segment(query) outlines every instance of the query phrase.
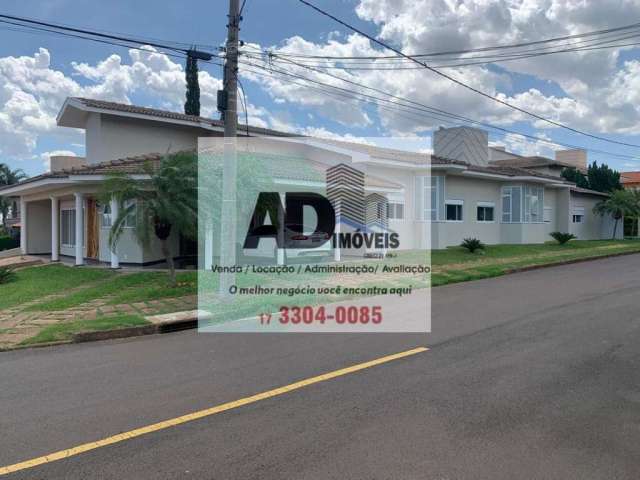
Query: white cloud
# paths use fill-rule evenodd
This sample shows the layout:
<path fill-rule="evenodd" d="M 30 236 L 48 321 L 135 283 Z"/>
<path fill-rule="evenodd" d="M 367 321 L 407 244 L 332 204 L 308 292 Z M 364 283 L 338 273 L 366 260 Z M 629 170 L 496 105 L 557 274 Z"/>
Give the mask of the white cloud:
<path fill-rule="evenodd" d="M 568 35 L 626 24 L 640 15 L 640 0 L 605 2 L 597 0 L 360 0 L 355 10 L 359 18 L 377 25 L 378 37 L 410 53 L 417 53 L 475 48 L 480 46 L 515 43 Z M 580 129 L 603 133 L 640 134 L 640 106 L 639 62 L 633 61 L 620 65 L 618 50 L 598 50 L 560 54 L 501 63 L 506 74 L 498 74 L 486 67 L 447 69 L 446 73 L 478 89 L 538 114 Z M 529 121 L 536 128 L 554 128 L 547 123 L 538 121 L 469 91 L 425 70 L 347 71 L 333 68 L 330 73 L 430 106 L 497 124 L 507 125 L 519 121 Z M 353 128 L 367 127 L 375 121 L 361 103 L 332 97 L 311 88 L 294 85 L 292 79 L 262 78 L 247 74 L 263 85 L 276 101 L 292 103 Z M 331 35 L 323 42 L 316 42 L 297 36 L 284 40 L 280 46 L 271 47 L 272 51 L 324 56 L 373 56 L 387 54 L 359 35 Z M 408 135 L 422 133 L 442 123 L 441 119 L 428 118 L 421 112 L 396 112 L 380 108 L 377 115 L 387 135 Z M 274 68 L 282 68 L 328 84 L 376 96 L 381 95 L 296 66 L 281 60 L 274 63 Z M 518 89 L 518 79 L 510 73 L 526 74 L 541 80 L 539 88 Z"/>
<path fill-rule="evenodd" d="M 542 140 L 552 140 L 549 136 L 543 133 L 535 133 L 541 140 L 530 139 L 520 134 L 507 133 L 501 141 L 490 142 L 490 146 L 499 147 L 505 147 L 507 151 L 524 156 L 543 156 L 551 158 L 555 157 L 554 151 L 563 148 L 548 143 Z"/>
<path fill-rule="evenodd" d="M 93 65 L 82 62 L 72 62 L 72 75 L 67 75 L 51 67 L 51 55 L 47 49 L 41 48 L 33 56 L 9 57 L 0 58 L 0 143 L 0 154 L 6 159 L 26 160 L 32 159 L 40 135 L 55 135 L 68 142 L 78 144 L 82 139 L 80 132 L 72 129 L 60 129 L 56 127 L 55 117 L 67 96 L 82 96 L 127 103 L 131 103 L 131 95 L 142 94 L 153 99 L 154 105 L 178 111 L 182 111 L 185 92 L 184 72 L 181 64 L 148 46 L 145 50 L 130 50 L 127 59 L 115 54 Z M 201 70 L 199 74 L 201 93 L 202 115 L 212 116 L 216 109 L 216 92 L 221 86 L 220 80 Z"/>

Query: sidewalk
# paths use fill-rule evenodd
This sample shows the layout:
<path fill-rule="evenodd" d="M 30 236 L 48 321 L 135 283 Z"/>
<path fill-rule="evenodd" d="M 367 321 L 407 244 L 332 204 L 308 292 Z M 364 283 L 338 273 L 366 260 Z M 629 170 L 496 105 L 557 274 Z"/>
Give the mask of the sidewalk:
<path fill-rule="evenodd" d="M 144 317 L 161 314 L 195 309 L 197 305 L 197 295 L 192 295 L 173 298 L 167 298 L 135 303 L 111 305 L 109 301 L 114 295 L 109 295 L 93 300 L 82 305 L 64 310 L 54 311 L 44 311 L 30 310 L 33 306 L 53 300 L 81 290 L 86 287 L 79 288 L 43 297 L 35 301 L 25 303 L 18 306 L 0 311 L 0 349 L 16 346 L 21 342 L 36 335 L 46 326 L 77 320 L 93 320 L 101 316 L 120 315 L 137 315 Z"/>

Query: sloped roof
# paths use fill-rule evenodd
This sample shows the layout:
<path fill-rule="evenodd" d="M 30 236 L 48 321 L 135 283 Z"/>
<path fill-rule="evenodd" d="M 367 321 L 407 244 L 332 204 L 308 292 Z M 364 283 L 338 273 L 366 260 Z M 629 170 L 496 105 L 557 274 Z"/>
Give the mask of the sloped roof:
<path fill-rule="evenodd" d="M 607 197 L 611 196 L 608 193 L 596 191 L 595 190 L 587 189 L 575 186 L 570 187 L 571 191 L 579 193 L 590 194 L 600 196 Z"/>
<path fill-rule="evenodd" d="M 79 102 L 86 107 L 96 109 L 111 111 L 115 113 L 124 113 L 148 116 L 160 119 L 173 120 L 177 120 L 194 124 L 194 126 L 208 125 L 213 127 L 224 128 L 224 124 L 221 120 L 208 118 L 200 116 L 187 115 L 182 113 L 171 111 L 107 101 L 80 97 L 69 97 L 69 99 Z M 252 126 L 248 127 L 249 134 L 268 136 L 300 136 L 295 134 Z M 239 122 L 238 127 L 238 136 L 245 136 L 247 130 L 246 126 Z"/>
<path fill-rule="evenodd" d="M 505 166 L 510 166 L 524 168 L 547 167 L 570 168 L 575 168 L 574 166 L 548 158 L 539 156 L 531 156 L 529 157 L 525 157 L 510 159 L 494 160 L 489 163 L 491 164 Z"/>
<path fill-rule="evenodd" d="M 5 189 L 12 188 L 18 185 L 23 185 L 46 179 L 60 179 L 67 178 L 71 175 L 102 175 L 115 172 L 121 172 L 133 175 L 146 173 L 145 166 L 150 162 L 158 164 L 163 154 L 155 153 L 136 156 L 90 165 L 80 166 L 53 172 L 49 172 L 28 178 L 14 185 L 8 185 L 0 187 L 0 192 Z"/>
<path fill-rule="evenodd" d="M 149 165 L 153 169 L 158 167 L 161 160 L 165 155 L 158 153 L 135 156 L 89 165 L 75 167 L 54 172 L 51 172 L 28 178 L 18 184 L 22 185 L 46 179 L 65 178 L 72 176 L 106 175 L 110 173 L 124 173 L 130 175 L 142 175 L 147 174 Z M 270 173 L 294 180 L 316 180 L 324 175 L 324 168 L 319 162 L 307 161 L 308 169 L 300 169 L 300 162 L 293 164 L 289 163 L 284 165 L 280 162 L 276 163 L 274 170 Z M 399 184 L 376 176 L 365 175 L 365 185 L 371 187 L 398 189 L 403 187 Z M 196 154 L 195 150 L 176 153 L 189 153 Z M 15 187 L 16 184 L 0 188 L 0 192 L 3 188 Z"/>
<path fill-rule="evenodd" d="M 637 172 L 622 172 L 621 175 L 621 183 L 623 184 L 636 183 L 640 183 L 640 171 L 635 171 Z"/>

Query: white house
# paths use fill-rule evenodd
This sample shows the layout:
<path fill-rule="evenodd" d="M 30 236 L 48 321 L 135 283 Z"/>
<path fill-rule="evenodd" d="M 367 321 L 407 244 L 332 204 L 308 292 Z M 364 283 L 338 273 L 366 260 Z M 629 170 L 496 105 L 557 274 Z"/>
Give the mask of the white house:
<path fill-rule="evenodd" d="M 302 142 L 310 160 L 321 157 L 323 151 L 365 170 L 369 179 L 367 189 L 385 197 L 388 203 L 388 227 L 413 240 L 403 244 L 403 248 L 413 249 L 424 248 L 428 243 L 423 236 L 425 222 L 431 222 L 431 247 L 440 248 L 459 244 L 464 237 L 476 237 L 489 244 L 508 243 L 540 243 L 548 240 L 551 231 L 571 232 L 581 239 L 610 238 L 613 219 L 592 214 L 593 206 L 607 194 L 581 189 L 559 177 L 560 164 L 549 159 L 525 158 L 488 146 L 485 132 L 465 127 L 437 131 L 434 135 L 434 155 L 415 153 L 354 143 L 295 137 L 281 132 L 251 127 L 250 136 L 282 138 L 282 145 L 300 150 Z M 89 99 L 67 98 L 57 118 L 58 126 L 82 129 L 85 133 L 86 158 L 53 159 L 50 172 L 26 180 L 16 185 L 0 189 L 0 195 L 19 198 L 22 253 L 50 255 L 53 261 L 63 256 L 73 258 L 77 266 L 90 260 L 107 263 L 116 268 L 121 264 L 150 264 L 164 260 L 158 244 L 143 249 L 134 239 L 132 223 L 121 239 L 116 252 L 110 251 L 107 244 L 110 222 L 119 207 L 115 202 L 100 206 L 96 197 L 107 174 L 115 170 L 126 172 L 137 178 L 146 178 L 142 165 L 148 161 L 157 162 L 168 152 L 197 149 L 199 137 L 222 137 L 223 127 L 220 121 L 160 110 Z M 175 235 L 172 242 L 176 257 L 189 253 L 187 244 Z"/>

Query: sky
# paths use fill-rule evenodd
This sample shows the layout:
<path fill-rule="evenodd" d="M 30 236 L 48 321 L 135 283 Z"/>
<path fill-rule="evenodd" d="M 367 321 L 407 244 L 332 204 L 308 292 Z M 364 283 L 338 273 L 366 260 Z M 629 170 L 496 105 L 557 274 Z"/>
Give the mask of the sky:
<path fill-rule="evenodd" d="M 50 154 L 84 155 L 84 132 L 56 126 L 56 115 L 67 96 L 83 96 L 180 111 L 184 102 L 184 60 L 147 47 L 142 51 L 46 34 L 23 33 L 12 26 L 0 24 L 0 161 L 33 175 L 46 171 Z M 322 0 L 314 3 L 371 35 L 411 54 L 447 51 L 518 43 L 628 25 L 640 20 L 640 0 Z M 630 144 L 640 144 L 640 50 L 636 46 L 557 54 L 500 63 L 446 69 L 449 75 L 515 105 L 574 128 Z M 281 130 L 391 145 L 398 148 L 429 150 L 432 130 L 443 124 L 442 119 L 401 112 L 318 90 L 259 69 L 243 65 L 239 73 L 246 95 L 249 123 Z M 225 43 L 228 1 L 222 0 L 179 2 L 146 1 L 26 0 L 2 3 L 0 13 L 28 17 L 66 25 L 215 48 Z M 543 139 L 589 148 L 589 160 L 604 162 L 621 171 L 640 170 L 640 148 L 615 145 L 560 129 L 493 102 L 423 69 L 350 70 L 332 69 L 327 72 L 393 95 Z M 379 47 L 294 0 L 247 0 L 240 34 L 246 50 L 309 55 L 359 56 L 384 54 Z M 490 141 L 518 154 L 554 156 L 555 145 L 514 134 L 491 134 Z M 222 74 L 218 65 L 200 64 L 202 115 L 218 119 L 215 104 Z M 380 95 L 315 71 L 278 61 L 271 66 L 356 92 Z M 244 60 L 268 68 L 267 58 L 244 56 Z M 387 142 L 373 138 L 394 138 Z"/>

